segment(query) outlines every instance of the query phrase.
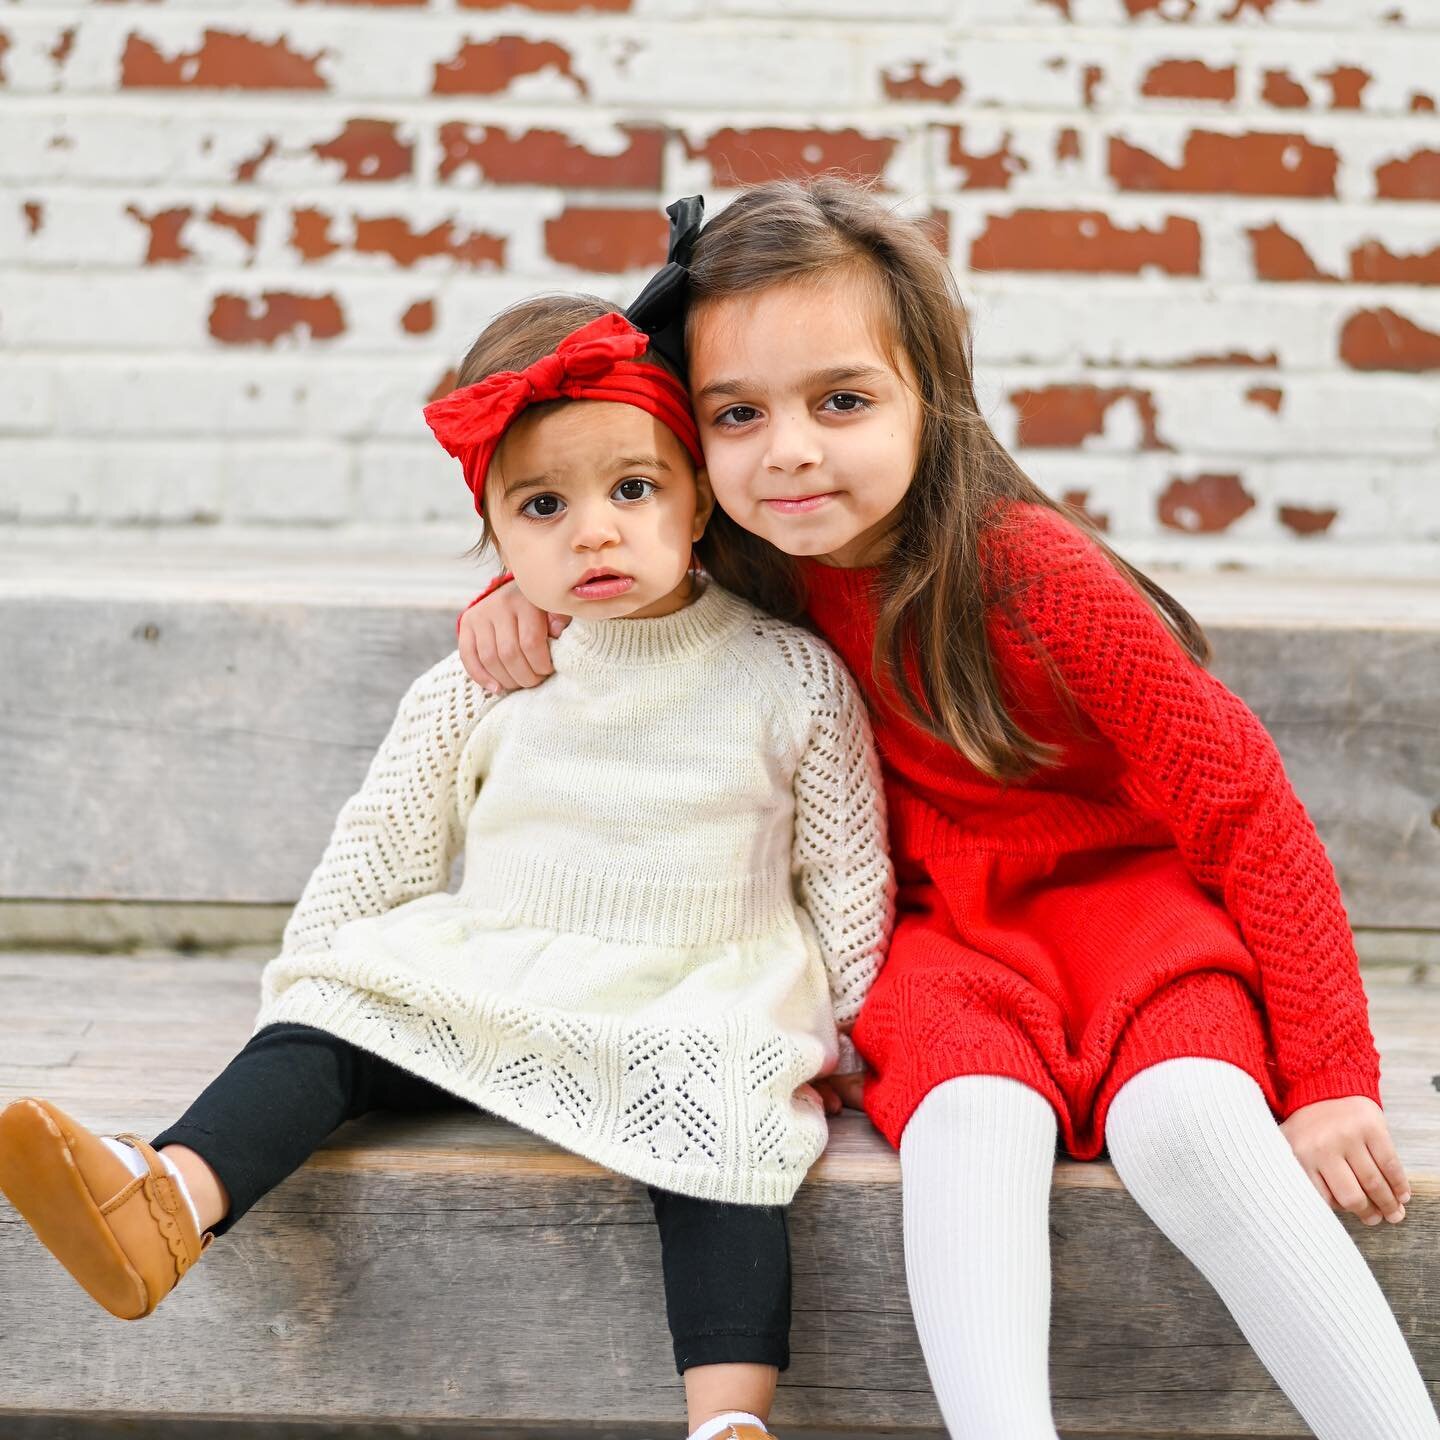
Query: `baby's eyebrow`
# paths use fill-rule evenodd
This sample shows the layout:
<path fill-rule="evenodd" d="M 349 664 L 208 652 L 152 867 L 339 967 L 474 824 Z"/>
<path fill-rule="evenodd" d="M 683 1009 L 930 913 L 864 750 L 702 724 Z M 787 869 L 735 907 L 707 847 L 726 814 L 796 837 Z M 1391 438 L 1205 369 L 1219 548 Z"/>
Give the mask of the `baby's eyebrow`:
<path fill-rule="evenodd" d="M 541 474 L 505 481 L 503 492 L 505 499 L 523 490 L 552 488 L 557 482 L 553 472 L 545 472 Z"/>
<path fill-rule="evenodd" d="M 627 468 L 654 469 L 669 472 L 672 468 L 668 462 L 661 457 L 653 455 L 637 455 L 620 457 L 612 462 L 612 468 L 617 470 Z"/>

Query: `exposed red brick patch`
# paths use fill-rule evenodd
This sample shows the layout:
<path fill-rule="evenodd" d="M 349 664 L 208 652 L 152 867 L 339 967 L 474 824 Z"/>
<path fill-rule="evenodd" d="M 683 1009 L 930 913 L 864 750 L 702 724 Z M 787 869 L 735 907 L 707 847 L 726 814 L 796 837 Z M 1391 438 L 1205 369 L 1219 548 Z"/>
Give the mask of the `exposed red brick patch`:
<path fill-rule="evenodd" d="M 1067 21 L 1072 19 L 1071 6 L 1071 0 L 1037 0 L 1037 3 L 1048 4 L 1058 12 Z"/>
<path fill-rule="evenodd" d="M 1106 415 L 1111 407 L 1123 399 L 1134 403 L 1142 425 L 1141 450 L 1168 450 L 1172 448 L 1157 435 L 1154 396 L 1147 390 L 1129 386 L 1108 388 L 1079 384 L 1056 384 L 1041 389 L 1013 391 L 1009 396 L 1018 416 L 1017 442 L 1020 446 L 1043 448 L 1080 446 L 1087 437 L 1103 434 Z"/>
<path fill-rule="evenodd" d="M 72 26 L 62 31 L 55 44 L 49 52 L 50 57 L 57 66 L 63 66 L 72 53 L 77 33 L 77 28 Z"/>
<path fill-rule="evenodd" d="M 305 336 L 312 340 L 332 339 L 344 332 L 345 324 L 343 312 L 335 295 L 301 295 L 288 292 L 266 291 L 256 298 L 224 293 L 215 297 L 209 317 L 209 332 L 216 340 L 229 345 L 272 345 L 282 337 Z"/>
<path fill-rule="evenodd" d="M 1331 109 L 1362 109 L 1362 93 L 1370 83 L 1372 78 L 1369 73 L 1357 66 L 1340 65 L 1330 71 L 1320 73 L 1318 77 L 1331 86 Z"/>
<path fill-rule="evenodd" d="M 1309 94 L 1302 85 L 1285 70 L 1267 70 L 1263 77 L 1261 97 L 1264 102 L 1276 108 L 1288 109 L 1307 108 L 1310 102 Z"/>
<path fill-rule="evenodd" d="M 1089 491 L 1085 489 L 1070 489 L 1061 494 L 1061 503 L 1080 515 L 1099 531 L 1108 532 L 1110 528 L 1110 517 L 1106 514 L 1095 511 L 1089 505 Z"/>
<path fill-rule="evenodd" d="M 1440 285 L 1440 244 L 1428 251 L 1407 255 L 1394 254 L 1380 241 L 1369 240 L 1354 248 L 1349 254 L 1351 280 L 1372 283 L 1392 283 L 1426 285 Z"/>
<path fill-rule="evenodd" d="M 1279 387 L 1254 386 L 1245 391 L 1245 397 L 1248 402 L 1258 405 L 1269 410 L 1273 413 L 1279 413 L 1283 405 L 1284 393 Z"/>
<path fill-rule="evenodd" d="M 239 163 L 235 172 L 234 179 L 238 182 L 246 183 L 254 181 L 261 165 L 276 154 L 278 150 L 278 140 L 274 137 L 267 137 L 259 151 Z"/>
<path fill-rule="evenodd" d="M 458 370 L 452 366 L 442 374 L 425 400 L 426 404 L 433 403 L 453 392 L 458 387 Z"/>
<path fill-rule="evenodd" d="M 887 98 L 899 100 L 908 99 L 931 100 L 953 103 L 961 97 L 965 88 L 963 80 L 958 75 L 948 75 L 934 82 L 924 79 L 924 63 L 911 62 L 906 73 L 899 73 L 901 67 L 893 67 L 882 72 L 882 84 Z"/>
<path fill-rule="evenodd" d="M 313 262 L 327 257 L 342 248 L 330 238 L 330 228 L 332 217 L 314 208 L 302 208 L 292 212 L 290 244 L 299 254 L 304 262 Z"/>
<path fill-rule="evenodd" d="M 1234 101 L 1237 91 L 1237 72 L 1235 66 L 1213 67 L 1199 60 L 1166 60 L 1152 66 L 1142 84 L 1141 93 L 1148 97 L 1226 101 Z"/>
<path fill-rule="evenodd" d="M 1437 103 L 1434 97 L 1420 92 L 1412 92 L 1409 107 L 1411 113 L 1436 113 Z"/>
<path fill-rule="evenodd" d="M 1440 150 L 1421 149 L 1406 158 L 1389 162 L 1376 169 L 1377 197 L 1382 198 L 1409 200 L 1440 200 Z"/>
<path fill-rule="evenodd" d="M 432 332 L 435 326 L 435 306 L 433 300 L 417 301 L 408 308 L 401 317 L 401 327 L 407 334 L 418 335 Z"/>
<path fill-rule="evenodd" d="M 1157 511 L 1160 522 L 1168 528 L 1191 533 L 1221 533 L 1256 505 L 1256 501 L 1243 487 L 1240 476 L 1233 474 L 1202 474 L 1188 480 L 1176 476 L 1158 499 Z"/>
<path fill-rule="evenodd" d="M 879 179 L 896 148 L 896 139 L 869 137 L 854 129 L 827 131 L 815 129 L 790 130 L 776 127 L 747 130 L 728 128 L 713 133 L 700 146 L 685 141 L 687 154 L 694 159 L 703 159 L 709 164 L 714 184 L 723 187 L 752 185 L 774 179 L 808 177 L 837 169 L 862 178 Z"/>
<path fill-rule="evenodd" d="M 1136 274 L 1151 266 L 1173 275 L 1199 275 L 1202 243 L 1197 221 L 1170 216 L 1159 230 L 1120 227 L 1102 212 L 1066 212 L 1025 209 L 1006 216 L 989 216 L 984 231 L 972 242 L 970 264 L 974 269 Z"/>
<path fill-rule="evenodd" d="M 571 54 L 554 41 L 531 41 L 519 36 L 501 36 L 485 42 L 464 41 L 453 58 L 435 64 L 432 91 L 436 94 L 501 94 L 519 77 L 550 70 L 569 81 L 580 96 L 589 96 L 588 84 L 574 70 Z"/>
<path fill-rule="evenodd" d="M 4 32 L 0 30 L 0 85 L 6 84 L 7 78 L 4 67 L 4 58 L 11 44 L 9 36 Z"/>
<path fill-rule="evenodd" d="M 1074 128 L 1066 127 L 1057 134 L 1054 150 L 1054 156 L 1057 162 L 1081 159 L 1082 152 L 1080 132 Z"/>
<path fill-rule="evenodd" d="M 439 180 L 448 179 L 467 165 L 476 165 L 480 179 L 493 184 L 536 184 L 591 188 L 659 189 L 662 179 L 664 132 L 657 128 L 621 127 L 626 140 L 625 148 L 614 155 L 596 152 L 554 130 L 530 130 L 514 136 L 499 126 L 478 126 L 456 121 L 443 124 L 438 132 L 443 154 L 437 172 Z"/>
<path fill-rule="evenodd" d="M 40 202 L 31 201 L 23 204 L 22 209 L 25 219 L 28 233 L 32 235 L 37 234 L 43 226 L 44 220 L 44 208 Z"/>
<path fill-rule="evenodd" d="M 136 206 L 129 204 L 124 212 L 148 228 L 149 242 L 143 263 L 147 265 L 182 262 L 193 258 L 193 251 L 183 242 L 182 233 L 193 212 L 189 207 L 175 207 L 147 215 Z"/>
<path fill-rule="evenodd" d="M 1306 537 L 1326 532 L 1340 513 L 1335 509 L 1312 509 L 1303 507 L 1280 505 L 1278 509 L 1278 517 L 1283 524 L 1298 536 Z"/>
<path fill-rule="evenodd" d="M 504 264 L 505 238 L 482 231 L 458 232 L 453 221 L 444 221 L 423 232 L 414 231 L 408 219 L 401 216 L 355 219 L 355 253 L 386 255 L 398 265 L 408 268 L 423 259 L 441 256 L 473 268 L 489 266 L 498 268 Z"/>
<path fill-rule="evenodd" d="M 1416 372 L 1440 369 L 1440 334 L 1426 329 L 1389 308 L 1358 311 L 1345 322 L 1340 339 L 1340 357 L 1349 367 L 1361 370 L 1388 370 Z"/>
<path fill-rule="evenodd" d="M 1340 277 L 1322 272 L 1299 240 L 1292 236 L 1279 225 L 1273 224 L 1248 230 L 1252 252 L 1252 262 L 1258 279 L 1277 282 L 1312 281 L 1336 281 Z"/>
<path fill-rule="evenodd" d="M 1237 368 L 1256 368 L 1275 369 L 1279 367 L 1279 355 L 1274 351 L 1258 356 L 1245 352 L 1233 351 L 1211 355 L 1196 355 L 1176 363 L 1174 368 L 1182 369 Z"/>
<path fill-rule="evenodd" d="M 228 229 L 234 233 L 253 250 L 258 242 L 259 212 L 241 213 L 228 211 L 217 205 L 212 207 L 205 218 L 208 222 L 221 228 Z"/>
<path fill-rule="evenodd" d="M 330 140 L 313 145 L 311 149 L 319 158 L 339 161 L 343 168 L 341 179 L 348 181 L 383 181 L 409 176 L 413 171 L 414 146 L 398 137 L 396 122 L 356 117 L 348 121 L 340 132 Z"/>
<path fill-rule="evenodd" d="M 999 148 L 988 153 L 972 152 L 966 149 L 964 142 L 964 126 L 941 126 L 941 132 L 948 135 L 946 158 L 950 164 L 963 172 L 965 177 L 960 189 L 1007 189 L 1014 175 L 1029 169 L 1028 163 L 1011 149 L 1013 136 L 1008 131 L 1003 135 Z"/>
<path fill-rule="evenodd" d="M 121 86 L 127 88 L 185 88 L 263 90 L 324 90 L 328 87 L 317 66 L 327 51 L 306 55 L 292 50 L 284 36 L 269 44 L 244 34 L 206 28 L 199 49 L 167 58 L 150 42 L 133 33 L 128 37 L 121 64 Z"/>
<path fill-rule="evenodd" d="M 1167 0 L 1125 0 L 1126 16 L 1132 19 L 1151 12 L 1161 12 Z M 1195 13 L 1197 6 L 1197 0 L 1183 0 L 1182 4 L 1172 5 L 1172 16 L 1167 17 L 1162 14 L 1162 18 L 1172 18 L 1179 21 L 1188 21 Z"/>
<path fill-rule="evenodd" d="M 1104 79 L 1104 70 L 1099 66 L 1091 64 L 1085 67 L 1082 76 L 1082 102 L 1085 108 L 1089 109 L 1094 107 L 1099 88 Z"/>
<path fill-rule="evenodd" d="M 1187 137 L 1180 167 L 1173 167 L 1148 152 L 1113 136 L 1109 144 L 1109 174 L 1122 189 L 1210 194 L 1240 194 L 1318 197 L 1334 195 L 1338 156 L 1333 148 L 1316 144 L 1299 134 L 1250 133 L 1232 135 L 1192 130 Z"/>
<path fill-rule="evenodd" d="M 616 13 L 628 12 L 632 7 L 632 0 L 456 0 L 460 9 L 493 10 L 511 5 L 518 5 L 522 8 L 543 13 L 572 13 L 589 10 Z"/>
<path fill-rule="evenodd" d="M 667 247 L 668 227 L 663 215 L 651 211 L 571 206 L 545 225 L 545 251 L 552 260 L 584 270 L 599 273 L 612 273 L 651 267 L 663 263 Z"/>

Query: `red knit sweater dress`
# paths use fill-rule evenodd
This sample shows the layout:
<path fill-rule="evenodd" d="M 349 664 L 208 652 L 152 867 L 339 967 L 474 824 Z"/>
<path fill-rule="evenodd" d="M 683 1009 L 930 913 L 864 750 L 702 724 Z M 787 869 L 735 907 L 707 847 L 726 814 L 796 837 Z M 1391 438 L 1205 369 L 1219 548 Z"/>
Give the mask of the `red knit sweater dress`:
<path fill-rule="evenodd" d="M 899 892 L 897 926 L 890 954 L 858 1020 L 853 1037 L 875 1072 L 864 1098 L 873 1121 L 896 1147 L 911 1113 L 932 1087 L 956 1076 L 987 1072 L 1019 1079 L 1052 1102 L 1067 1150 L 1080 1159 L 1100 1152 L 1108 1103 L 1128 1077 L 1169 1057 L 1196 1056 L 1227 1060 L 1251 1073 L 1280 1117 L 1320 1099 L 1362 1094 L 1378 1102 L 1378 1064 L 1352 940 L 1332 867 L 1264 729 L 1246 706 L 1188 656 L 1140 595 L 1080 530 L 1044 507 L 1012 504 L 986 533 L 985 564 L 992 595 L 987 628 L 1007 704 L 1028 733 L 1062 747 L 1062 763 L 1004 787 L 908 720 L 872 668 L 875 570 L 805 565 L 812 621 L 848 663 L 868 697 L 883 766 Z"/>

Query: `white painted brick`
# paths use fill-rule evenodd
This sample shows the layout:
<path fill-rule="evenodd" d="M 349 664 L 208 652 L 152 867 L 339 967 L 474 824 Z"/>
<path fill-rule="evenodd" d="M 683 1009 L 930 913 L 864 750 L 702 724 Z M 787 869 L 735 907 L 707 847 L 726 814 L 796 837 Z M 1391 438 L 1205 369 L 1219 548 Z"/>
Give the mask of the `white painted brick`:
<path fill-rule="evenodd" d="M 362 522 L 387 522 L 410 523 L 438 521 L 452 524 L 474 515 L 473 502 L 456 462 L 433 443 L 418 442 L 411 444 L 376 443 L 366 446 L 359 455 L 357 517 Z M 474 516 L 474 539 L 479 540 L 480 520 Z"/>
<path fill-rule="evenodd" d="M 56 397 L 51 375 L 35 369 L 21 357 L 0 357 L 0 435 L 41 435 L 50 430 L 54 424 Z"/>
<path fill-rule="evenodd" d="M 295 524 L 336 523 L 349 519 L 353 511 L 352 474 L 354 466 L 353 452 L 343 445 L 280 445 L 236 442 L 224 448 L 222 464 L 223 509 L 226 521 Z"/>

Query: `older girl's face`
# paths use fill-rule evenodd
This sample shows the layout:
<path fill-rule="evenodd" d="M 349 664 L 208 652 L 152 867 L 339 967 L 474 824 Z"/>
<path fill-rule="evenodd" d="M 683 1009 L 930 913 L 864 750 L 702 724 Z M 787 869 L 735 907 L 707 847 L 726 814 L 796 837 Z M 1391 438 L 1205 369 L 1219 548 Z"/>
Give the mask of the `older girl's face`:
<path fill-rule="evenodd" d="M 847 568 L 880 562 L 889 551 L 902 502 L 916 467 L 922 412 L 909 362 L 889 354 L 873 282 L 860 270 L 820 279 L 783 282 L 761 291 L 702 303 L 692 318 L 689 335 L 690 382 L 714 498 L 736 522 L 786 552 Z"/>

